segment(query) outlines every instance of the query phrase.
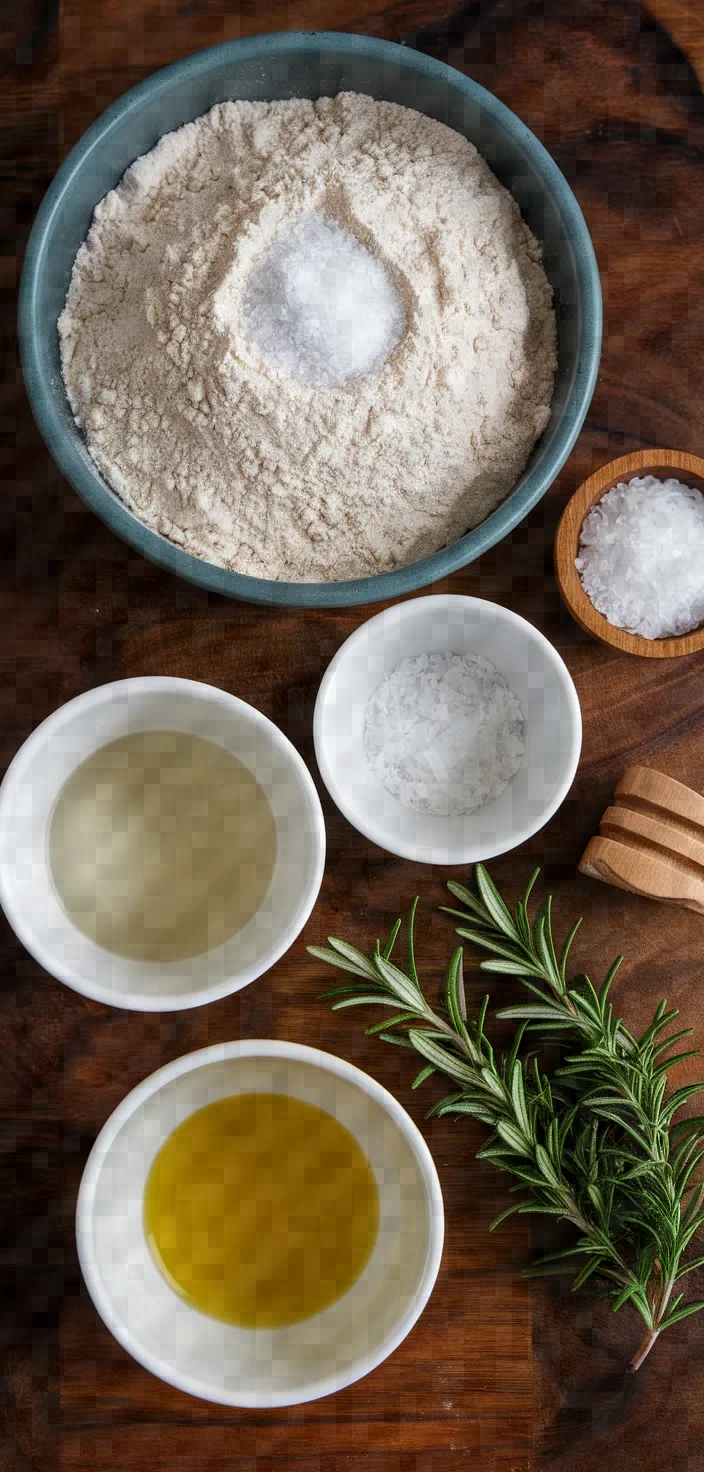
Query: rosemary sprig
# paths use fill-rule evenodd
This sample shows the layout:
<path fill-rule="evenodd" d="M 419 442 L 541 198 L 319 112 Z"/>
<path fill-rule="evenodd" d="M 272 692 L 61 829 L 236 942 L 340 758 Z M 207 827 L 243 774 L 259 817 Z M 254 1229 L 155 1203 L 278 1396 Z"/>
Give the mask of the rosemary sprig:
<path fill-rule="evenodd" d="M 568 958 L 580 921 L 573 926 L 558 956 L 553 937 L 549 897 L 529 919 L 529 901 L 538 869 L 512 914 L 482 865 L 475 866 L 475 891 L 451 880 L 447 887 L 462 909 L 442 908 L 462 922 L 456 933 L 490 955 L 479 963 L 481 971 L 518 978 L 532 996 L 523 1003 L 502 1008 L 496 1016 L 517 1023 L 510 1050 L 497 1054 L 484 1031 L 489 998 L 485 997 L 477 1017 L 468 1019 L 463 982 L 463 949 L 456 948 L 445 975 L 442 1006 L 433 1010 L 422 991 L 415 962 L 414 924 L 417 899 L 411 906 L 408 927 L 408 963 L 405 972 L 390 959 L 402 922 L 397 921 L 385 946 L 366 953 L 346 942 L 330 937 L 327 947 L 308 946 L 309 953 L 350 974 L 350 982 L 329 992 L 335 1010 L 373 1003 L 393 1010 L 394 1015 L 366 1029 L 384 1041 L 415 1049 L 425 1060 L 413 1088 L 437 1071 L 452 1080 L 457 1089 L 430 1108 L 429 1115 L 471 1115 L 492 1131 L 478 1158 L 489 1159 L 515 1178 L 510 1190 L 520 1198 L 497 1217 L 491 1229 L 512 1214 L 538 1213 L 569 1221 L 579 1235 L 572 1246 L 541 1258 L 528 1272 L 571 1271 L 575 1290 L 594 1275 L 603 1281 L 614 1312 L 629 1302 L 645 1322 L 645 1335 L 629 1367 L 636 1370 L 663 1331 L 704 1306 L 674 1291 L 681 1278 L 704 1263 L 704 1255 L 685 1257 L 690 1243 L 704 1223 L 704 1184 L 691 1185 L 692 1174 L 704 1156 L 704 1118 L 675 1119 L 689 1098 L 704 1088 L 702 1083 L 681 1086 L 668 1093 L 668 1069 L 697 1051 L 670 1052 L 692 1029 L 669 1030 L 679 1013 L 661 1001 L 646 1031 L 636 1038 L 613 1012 L 608 993 L 622 958 L 618 956 L 597 991 L 584 973 L 568 978 Z M 548 1075 L 535 1048 L 524 1048 L 524 1037 L 536 1033 L 562 1043 L 560 1064 Z"/>

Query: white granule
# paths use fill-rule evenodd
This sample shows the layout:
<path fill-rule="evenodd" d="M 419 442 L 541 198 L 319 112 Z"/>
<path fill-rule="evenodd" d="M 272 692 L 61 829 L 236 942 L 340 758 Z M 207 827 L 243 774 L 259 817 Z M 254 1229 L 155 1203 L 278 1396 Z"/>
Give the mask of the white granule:
<path fill-rule="evenodd" d="M 594 606 L 612 624 L 644 638 L 654 639 L 685 634 L 704 622 L 704 498 L 700 491 L 671 478 L 662 481 L 650 475 L 621 483 L 605 494 L 585 519 L 580 535 L 579 554 L 575 561 L 584 589 Z"/>
<path fill-rule="evenodd" d="M 400 341 L 406 327 L 403 298 L 380 260 L 369 252 L 354 235 L 321 214 L 314 214 L 280 235 L 252 273 L 244 297 L 242 320 L 244 329 L 265 358 L 302 381 L 331 387 L 380 368 Z"/>
<path fill-rule="evenodd" d="M 366 707 L 365 750 L 371 767 L 381 784 L 407 807 L 442 816 L 467 815 L 498 797 L 518 770 L 524 753 L 522 713 L 518 701 L 500 673 L 488 660 L 476 654 L 425 653 L 401 661 L 373 692 Z"/>
<path fill-rule="evenodd" d="M 159 141 L 97 206 L 87 239 L 78 252 L 59 328 L 63 371 L 71 407 L 96 464 L 110 486 L 143 522 L 194 555 L 244 574 L 277 580 L 334 581 L 385 572 L 430 555 L 481 522 L 512 491 L 549 416 L 556 360 L 554 310 L 538 247 L 512 197 L 463 135 L 415 111 L 348 92 L 331 99 L 222 104 Z M 280 292 L 282 263 L 296 241 L 319 229 L 321 216 L 338 235 L 341 292 L 353 297 L 350 237 L 376 261 L 375 298 L 385 300 L 386 327 L 367 342 L 371 367 L 363 365 L 363 341 L 302 348 L 296 334 L 312 325 L 300 311 L 291 336 L 283 323 L 278 353 L 265 318 Z M 345 383 L 315 382 L 305 373 L 318 352 L 321 371 L 352 370 Z M 402 336 L 394 348 L 391 304 L 385 277 L 403 303 Z M 329 282 L 320 286 L 330 333 L 334 304 Z"/>

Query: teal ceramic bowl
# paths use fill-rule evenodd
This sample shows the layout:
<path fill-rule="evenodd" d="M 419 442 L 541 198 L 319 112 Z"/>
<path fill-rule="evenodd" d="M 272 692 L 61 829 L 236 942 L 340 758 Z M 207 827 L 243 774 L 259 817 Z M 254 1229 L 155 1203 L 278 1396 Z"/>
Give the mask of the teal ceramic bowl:
<path fill-rule="evenodd" d="M 420 588 L 472 561 L 511 531 L 541 498 L 560 471 L 578 435 L 591 400 L 599 364 L 602 313 L 599 274 L 587 226 L 565 178 L 535 135 L 493 95 L 459 72 L 416 51 L 376 39 L 344 33 L 292 32 L 257 36 L 204 50 L 160 71 L 124 95 L 97 120 L 67 157 L 42 203 L 29 241 L 20 291 L 20 342 L 25 380 L 37 423 L 57 464 L 82 498 L 122 539 L 159 565 L 195 584 L 233 598 L 283 606 L 341 606 L 390 599 Z M 516 199 L 526 221 L 543 246 L 544 265 L 555 294 L 558 328 L 558 371 L 550 421 L 511 496 L 475 530 L 430 557 L 391 573 L 338 583 L 288 583 L 242 576 L 189 555 L 142 524 L 107 486 L 94 466 L 70 411 L 61 376 L 57 327 L 76 253 L 87 233 L 94 207 L 137 157 L 151 149 L 160 137 L 226 100 L 266 100 L 333 95 L 348 89 L 414 108 L 453 127 L 471 140 Z"/>

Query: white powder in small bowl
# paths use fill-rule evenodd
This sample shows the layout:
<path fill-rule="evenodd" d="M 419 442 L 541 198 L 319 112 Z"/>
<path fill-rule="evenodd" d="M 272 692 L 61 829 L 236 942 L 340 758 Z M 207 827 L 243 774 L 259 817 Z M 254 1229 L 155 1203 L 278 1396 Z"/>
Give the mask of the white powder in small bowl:
<path fill-rule="evenodd" d="M 589 512 L 581 529 L 579 554 L 575 561 L 584 588 L 593 605 L 612 624 L 649 640 L 686 634 L 704 621 L 704 495 L 671 477 L 663 482 L 650 474 L 616 485 Z"/>
<path fill-rule="evenodd" d="M 406 658 L 374 689 L 366 709 L 365 750 L 372 770 L 383 786 L 407 807 L 429 814 L 452 816 L 467 815 L 498 797 L 518 770 L 524 753 L 522 713 L 518 701 L 500 673 L 487 659 L 475 654 L 458 655 L 441 652 Z"/>

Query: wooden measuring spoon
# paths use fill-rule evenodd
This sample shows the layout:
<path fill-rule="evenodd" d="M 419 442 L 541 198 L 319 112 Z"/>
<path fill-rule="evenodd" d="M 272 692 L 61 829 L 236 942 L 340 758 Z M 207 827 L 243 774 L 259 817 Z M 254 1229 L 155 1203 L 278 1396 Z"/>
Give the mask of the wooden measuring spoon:
<path fill-rule="evenodd" d="M 637 894 L 686 907 L 704 915 L 704 798 L 690 788 L 657 771 L 634 765 L 627 770 L 617 786 L 613 805 L 608 808 L 601 819 L 599 836 L 590 840 L 578 866 L 581 872 Z"/>

